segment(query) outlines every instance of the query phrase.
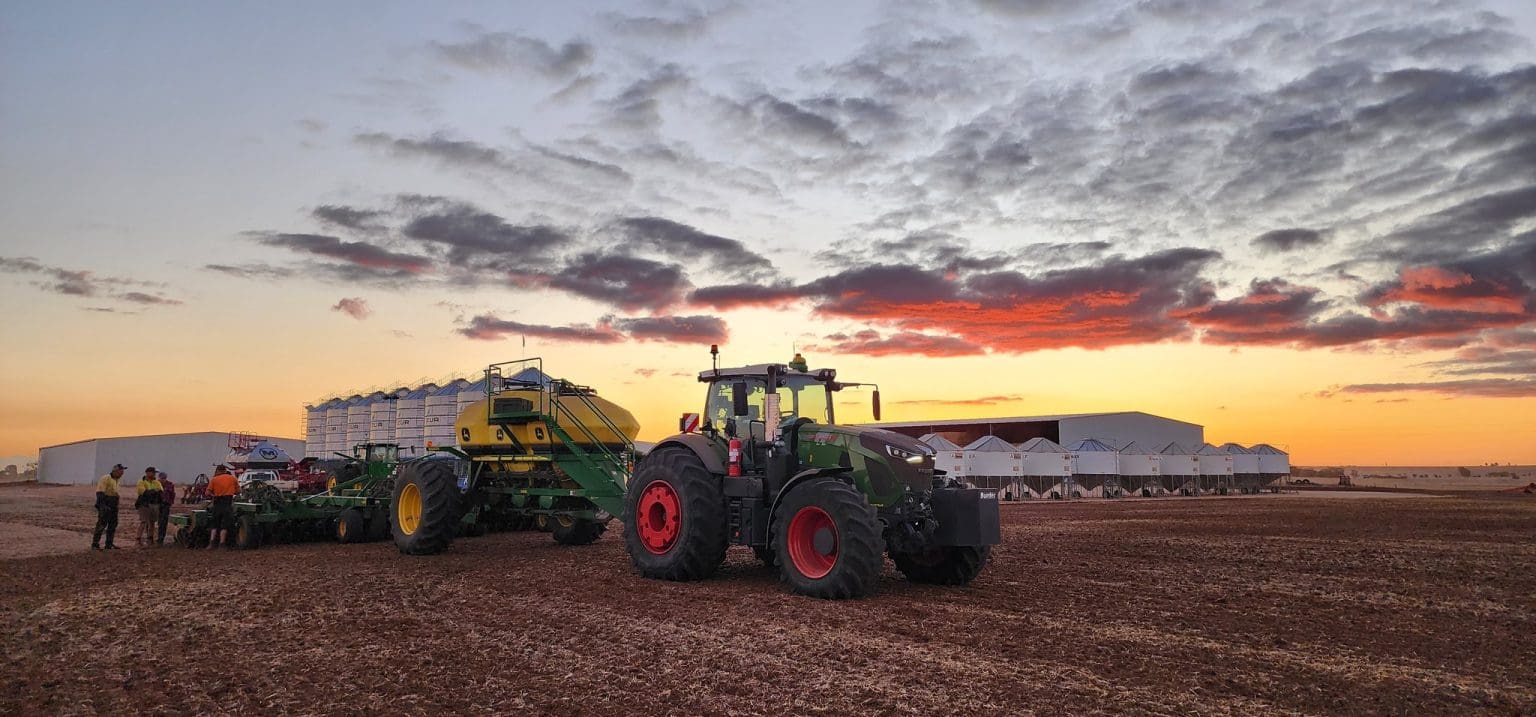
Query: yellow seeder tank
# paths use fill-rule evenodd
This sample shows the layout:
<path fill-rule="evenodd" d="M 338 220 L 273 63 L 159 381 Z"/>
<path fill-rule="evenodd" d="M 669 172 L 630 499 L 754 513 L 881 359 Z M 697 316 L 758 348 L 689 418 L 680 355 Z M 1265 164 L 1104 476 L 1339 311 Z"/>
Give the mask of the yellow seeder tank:
<path fill-rule="evenodd" d="M 633 441 L 640 425 L 627 409 L 591 393 L 582 396 L 563 394 L 556 398 L 551 392 L 534 388 L 519 388 L 500 391 L 486 399 L 467 405 L 457 418 L 455 426 L 459 449 L 472 454 L 548 453 L 561 444 L 542 420 L 519 414 L 542 414 L 554 416 L 559 426 L 580 446 L 598 441 L 613 450 Z M 497 416 L 513 416 L 500 419 L 525 450 L 518 451 L 501 426 L 489 423 L 488 402 Z M 594 413 L 593 406 L 606 417 L 606 422 Z M 625 435 L 619 436 L 610 428 L 609 424 Z M 562 409 L 557 411 L 553 403 L 557 399 Z M 585 425 L 584 431 L 577 424 Z"/>

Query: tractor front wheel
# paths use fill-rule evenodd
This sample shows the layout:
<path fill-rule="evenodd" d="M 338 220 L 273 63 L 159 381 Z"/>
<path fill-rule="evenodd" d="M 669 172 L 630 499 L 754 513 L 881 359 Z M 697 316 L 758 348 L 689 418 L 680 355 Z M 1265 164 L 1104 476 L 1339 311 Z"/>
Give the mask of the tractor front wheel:
<path fill-rule="evenodd" d="M 781 577 L 796 593 L 818 598 L 839 599 L 862 597 L 874 590 L 883 566 L 884 541 L 875 508 L 854 487 L 834 478 L 824 477 L 812 479 L 793 487 L 775 512 L 773 523 L 774 551 L 779 558 Z"/>
<path fill-rule="evenodd" d="M 956 586 L 968 584 L 975 578 L 986 564 L 990 556 L 990 546 L 975 547 L 945 546 L 922 552 L 908 553 L 891 552 L 891 556 L 898 569 L 912 582 Z"/>
<path fill-rule="evenodd" d="M 600 521 L 558 516 L 552 519 L 552 534 L 555 541 L 563 545 L 587 545 L 597 540 L 607 530 L 607 521 Z"/>
<path fill-rule="evenodd" d="M 423 460 L 404 463 L 397 475 L 391 501 L 393 516 L 391 523 L 394 541 L 401 553 L 416 555 L 437 554 L 448 548 L 458 530 L 460 521 L 459 499 L 461 495 L 451 461 L 442 460 Z"/>
<path fill-rule="evenodd" d="M 727 547 L 725 500 L 719 482 L 692 451 L 669 447 L 654 452 L 643 460 L 628 484 L 625 501 L 624 540 L 632 563 L 644 577 L 677 581 L 701 580 L 714 574 L 724 559 Z"/>

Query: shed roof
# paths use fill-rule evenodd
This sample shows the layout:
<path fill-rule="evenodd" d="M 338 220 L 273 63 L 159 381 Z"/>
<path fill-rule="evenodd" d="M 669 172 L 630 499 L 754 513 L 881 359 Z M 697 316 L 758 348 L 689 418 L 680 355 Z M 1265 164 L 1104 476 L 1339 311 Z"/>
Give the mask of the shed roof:
<path fill-rule="evenodd" d="M 1252 454 L 1253 452 L 1246 448 L 1238 444 L 1229 442 L 1220 446 L 1220 450 L 1233 455 L 1241 455 Z"/>
<path fill-rule="evenodd" d="M 1204 443 L 1194 452 L 1199 455 L 1228 455 L 1227 452 L 1209 443 Z"/>
<path fill-rule="evenodd" d="M 1187 448 L 1175 442 L 1171 442 L 1164 446 L 1156 452 L 1162 455 L 1194 455 L 1195 451 Z"/>
<path fill-rule="evenodd" d="M 1120 453 L 1128 455 L 1152 455 L 1157 452 L 1143 448 L 1137 443 L 1133 441 L 1118 449 Z"/>
<path fill-rule="evenodd" d="M 1250 449 L 1253 453 L 1263 455 L 1287 455 L 1289 454 L 1268 444 L 1257 444 Z"/>

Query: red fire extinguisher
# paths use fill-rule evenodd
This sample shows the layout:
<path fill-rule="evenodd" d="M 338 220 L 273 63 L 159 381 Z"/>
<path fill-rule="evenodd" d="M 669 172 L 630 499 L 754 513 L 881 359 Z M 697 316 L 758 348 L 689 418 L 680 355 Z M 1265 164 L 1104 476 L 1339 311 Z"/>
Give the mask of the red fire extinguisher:
<path fill-rule="evenodd" d="M 742 474 L 741 459 L 741 450 L 742 444 L 740 439 L 733 438 L 729 441 L 728 448 L 728 475 L 732 477 L 740 477 Z"/>

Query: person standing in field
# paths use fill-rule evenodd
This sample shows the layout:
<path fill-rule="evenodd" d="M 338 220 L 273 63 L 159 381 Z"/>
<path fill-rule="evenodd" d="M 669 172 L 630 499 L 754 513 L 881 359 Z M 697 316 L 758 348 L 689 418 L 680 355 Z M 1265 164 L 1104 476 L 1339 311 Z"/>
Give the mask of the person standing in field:
<path fill-rule="evenodd" d="M 157 478 L 157 470 L 153 467 L 148 467 L 137 483 L 137 497 L 135 505 L 140 520 L 135 542 L 140 546 L 153 544 L 154 530 L 158 517 L 161 498 L 160 487 Z"/>
<path fill-rule="evenodd" d="M 158 507 L 157 544 L 164 544 L 171 508 L 175 500 L 175 486 L 168 478 L 167 473 L 159 472 L 157 477 L 161 490 L 161 501 Z"/>
<path fill-rule="evenodd" d="M 126 468 L 123 464 L 116 464 L 108 474 L 101 477 L 97 485 L 95 509 L 98 517 L 93 533 L 91 548 L 95 550 L 106 549 L 116 549 L 114 542 L 118 521 L 119 497 L 119 482 Z M 106 538 L 105 547 L 101 547 L 101 539 L 104 532 Z"/>
<path fill-rule="evenodd" d="M 233 527 L 234 515 L 233 504 L 235 495 L 239 492 L 238 482 L 226 466 L 220 465 L 213 476 L 209 481 L 207 491 L 212 503 L 210 508 L 211 528 L 208 549 L 212 549 L 223 542 L 228 532 Z"/>

